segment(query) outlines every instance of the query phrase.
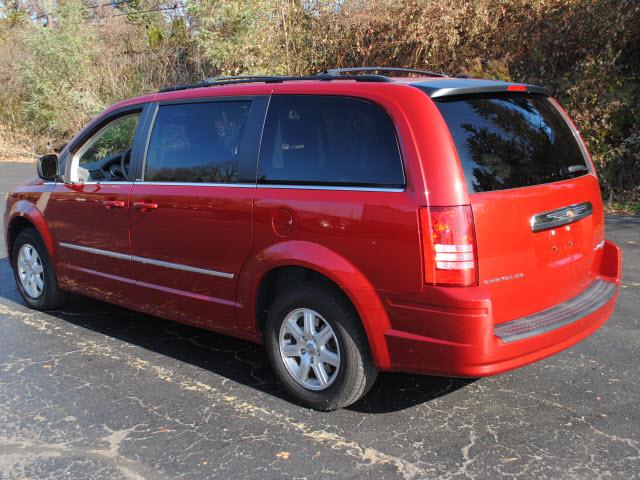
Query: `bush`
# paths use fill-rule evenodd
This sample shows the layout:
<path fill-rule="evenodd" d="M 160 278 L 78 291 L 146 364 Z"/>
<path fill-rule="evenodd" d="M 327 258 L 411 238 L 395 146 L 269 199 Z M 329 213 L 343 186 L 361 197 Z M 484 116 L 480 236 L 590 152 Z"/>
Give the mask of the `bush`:
<path fill-rule="evenodd" d="M 172 2 L 136 0 L 111 7 L 90 8 L 86 0 L 63 0 L 49 26 L 34 25 L 20 2 L 13 2 L 0 19 L 0 80 L 14 88 L 0 92 L 0 124 L 13 131 L 23 131 L 57 140 L 66 139 L 105 105 L 170 84 L 196 80 L 216 74 L 311 74 L 330 67 L 372 65 L 409 67 L 548 85 L 573 118 L 585 138 L 599 172 L 605 197 L 611 202 L 638 200 L 640 180 L 638 133 L 640 129 L 640 6 L 637 0 L 455 0 L 444 2 L 437 0 L 201 0 L 189 2 L 187 9 L 175 9 Z"/>
<path fill-rule="evenodd" d="M 29 55 L 19 67 L 26 92 L 24 107 L 24 119 L 39 130 L 56 135 L 67 136 L 82 126 L 87 118 L 105 106 L 99 95 L 102 76 L 94 67 L 101 54 L 101 48 L 97 41 L 97 26 L 87 21 L 79 0 L 63 2 L 58 10 L 58 25 L 54 28 L 37 27 L 29 30 L 24 39 Z"/>

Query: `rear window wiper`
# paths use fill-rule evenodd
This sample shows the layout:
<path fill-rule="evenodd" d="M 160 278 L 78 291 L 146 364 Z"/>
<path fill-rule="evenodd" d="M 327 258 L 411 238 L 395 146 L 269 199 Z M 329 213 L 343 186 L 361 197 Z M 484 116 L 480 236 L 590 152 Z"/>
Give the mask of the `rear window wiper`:
<path fill-rule="evenodd" d="M 581 172 L 587 172 L 589 168 L 585 165 L 579 164 L 575 164 L 577 165 L 572 165 L 568 167 L 567 168 L 568 172 L 570 173 Z"/>
<path fill-rule="evenodd" d="M 586 165 L 579 164 L 575 164 L 561 169 L 561 176 L 566 177 L 570 177 L 579 176 L 590 171 Z"/>

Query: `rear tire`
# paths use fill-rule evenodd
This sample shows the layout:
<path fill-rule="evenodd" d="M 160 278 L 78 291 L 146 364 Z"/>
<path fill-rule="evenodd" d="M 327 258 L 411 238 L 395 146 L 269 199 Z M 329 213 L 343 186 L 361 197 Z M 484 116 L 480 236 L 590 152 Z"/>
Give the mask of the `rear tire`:
<path fill-rule="evenodd" d="M 367 339 L 359 318 L 353 307 L 334 287 L 318 282 L 306 282 L 283 293 L 273 303 L 268 314 L 265 336 L 268 357 L 275 372 L 286 391 L 301 403 L 317 410 L 330 411 L 350 405 L 364 396 L 373 385 L 377 376 L 377 371 L 371 356 Z"/>
<path fill-rule="evenodd" d="M 38 310 L 46 310 L 56 308 L 64 304 L 67 299 L 67 293 L 59 288 L 53 266 L 43 241 L 35 229 L 27 228 L 19 233 L 12 246 L 12 264 L 14 275 L 18 289 L 24 301 L 30 308 Z"/>

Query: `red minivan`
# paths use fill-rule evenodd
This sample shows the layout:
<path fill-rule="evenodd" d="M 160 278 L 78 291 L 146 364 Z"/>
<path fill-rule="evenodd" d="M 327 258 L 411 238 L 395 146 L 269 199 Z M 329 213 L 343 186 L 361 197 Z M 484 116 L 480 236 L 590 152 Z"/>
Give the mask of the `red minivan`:
<path fill-rule="evenodd" d="M 265 344 L 271 364 L 285 389 L 302 403 L 321 410 L 333 410 L 353 403 L 369 391 L 379 370 L 477 378 L 497 374 L 557 353 L 595 332 L 612 314 L 620 283 L 621 259 L 619 248 L 605 239 L 603 211 L 597 176 L 584 144 L 568 116 L 543 87 L 497 81 L 449 77 L 413 70 L 411 78 L 386 76 L 404 69 L 334 69 L 312 77 L 225 77 L 173 88 L 113 105 L 84 128 L 60 154 L 40 158 L 38 176 L 14 189 L 8 197 L 5 220 L 8 251 L 20 292 L 30 308 L 47 309 L 59 306 L 72 291 L 147 313 Z"/>

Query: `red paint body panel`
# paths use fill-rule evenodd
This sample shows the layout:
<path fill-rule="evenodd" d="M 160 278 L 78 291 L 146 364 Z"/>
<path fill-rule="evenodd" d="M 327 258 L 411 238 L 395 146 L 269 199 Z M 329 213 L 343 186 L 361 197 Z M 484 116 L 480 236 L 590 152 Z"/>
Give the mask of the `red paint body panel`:
<path fill-rule="evenodd" d="M 237 278 L 243 264 L 251 252 L 252 242 L 252 204 L 254 189 L 205 186 L 149 185 L 139 183 L 134 185 L 130 202 L 155 202 L 158 207 L 153 210 L 131 209 L 131 252 L 136 256 L 231 274 L 232 279 L 218 277 L 135 262 L 136 278 L 139 284 L 136 301 L 150 306 L 152 312 L 161 316 L 171 315 L 210 328 L 233 328 L 235 318 Z M 163 298 L 162 302 L 157 301 L 159 296 Z"/>
<path fill-rule="evenodd" d="M 286 241 L 273 244 L 248 260 L 241 276 L 238 291 L 239 305 L 237 326 L 248 332 L 257 333 L 255 303 L 259 282 L 272 269 L 285 266 L 296 266 L 310 268 L 330 279 L 339 286 L 352 302 L 362 320 L 376 364 L 381 368 L 386 369 L 391 365 L 383 333 L 390 328 L 386 311 L 379 297 L 370 283 L 350 262 L 335 252 L 315 242 L 297 241 Z"/>
<path fill-rule="evenodd" d="M 43 212 L 45 212 L 52 189 L 52 185 L 45 184 L 40 178 L 34 177 L 12 191 L 8 194 L 4 218 L 5 243 L 8 249 L 8 256 L 11 257 L 10 243 L 9 239 L 11 224 L 18 218 L 29 221 L 39 233 L 53 261 L 57 261 L 57 249 L 56 249 L 49 218 L 44 216 Z"/>
<path fill-rule="evenodd" d="M 239 292 L 240 303 L 249 307 L 239 319 L 239 327 L 255 329 L 255 298 L 256 281 L 274 267 L 289 265 L 304 266 L 318 271 L 338 284 L 352 300 L 362 319 L 372 347 L 378 354 L 378 364 L 383 368 L 387 363 L 383 336 L 388 324 L 384 310 L 374 293 L 376 286 L 389 289 L 395 288 L 410 292 L 419 292 L 422 288 L 421 254 L 415 201 L 411 192 L 365 192 L 261 188 L 256 193 L 254 212 L 254 252 L 244 272 Z M 291 212 L 293 217 L 293 230 L 284 240 L 273 231 L 272 218 L 281 209 Z"/>
<path fill-rule="evenodd" d="M 131 99 L 110 108 L 82 131 L 93 128 L 104 116 L 124 106 L 168 100 L 190 100 L 204 97 L 303 94 L 350 96 L 369 100 L 381 106 L 393 120 L 401 149 L 406 183 L 405 191 L 369 191 L 298 188 L 230 187 L 209 185 L 97 184 L 49 184 L 33 179 L 10 195 L 5 220 L 5 231 L 18 216 L 29 219 L 44 238 L 64 287 L 139 310 L 260 342 L 255 299 L 260 283 L 272 269 L 284 266 L 301 266 L 317 271 L 337 284 L 353 303 L 363 323 L 376 364 L 380 369 L 444 375 L 475 376 L 495 374 L 538 360 L 570 346 L 595 331 L 612 313 L 616 298 L 581 320 L 535 337 L 506 344 L 493 334 L 494 325 L 538 312 L 577 296 L 594 278 L 620 283 L 620 252 L 614 244 L 604 241 L 604 220 L 597 180 L 593 174 L 545 185 L 469 195 L 450 131 L 435 105 L 425 93 L 403 81 L 385 83 L 302 81 L 190 89 Z M 479 280 L 477 287 L 425 286 L 418 209 L 427 206 L 450 206 L 471 205 L 476 233 Z M 593 205 L 593 215 L 561 228 L 533 233 L 529 222 L 532 215 L 589 200 Z M 60 242 L 106 250 L 143 261 L 106 257 L 60 247 Z M 139 201 L 157 205 L 151 209 L 133 208 Z M 102 202 L 124 202 L 124 207 L 107 208 Z M 203 269 L 227 275 L 222 277 L 188 270 Z M 167 268 L 157 262 L 179 264 L 187 269 Z"/>
<path fill-rule="evenodd" d="M 526 339 L 506 344 L 493 335 L 493 304 L 500 306 L 500 302 L 492 302 L 488 291 L 479 287 L 474 288 L 449 289 L 445 292 L 433 292 L 422 299 L 422 303 L 415 297 L 387 294 L 387 302 L 392 328 L 386 335 L 392 363 L 391 370 L 468 377 L 474 377 L 498 374 L 541 359 L 567 348 L 591 334 L 605 322 L 613 312 L 617 294 L 599 310 L 573 323 L 549 332 Z M 607 241 L 601 252 L 597 278 L 620 284 L 621 256 L 618 247 Z M 522 303 L 527 303 L 529 295 L 522 291 L 518 297 Z M 471 298 L 474 291 L 478 297 Z"/>
<path fill-rule="evenodd" d="M 480 284 L 486 288 L 494 303 L 493 318 L 496 323 L 512 320 L 547 308 L 574 296 L 584 289 L 599 274 L 601 250 L 594 250 L 597 245 L 604 240 L 604 218 L 601 202 L 593 202 L 593 214 L 577 222 L 557 228 L 536 232 L 532 231 L 529 220 L 535 214 L 586 201 L 599 197 L 599 186 L 595 176 L 587 175 L 572 180 L 518 189 L 475 194 L 471 195 L 477 239 L 480 277 Z M 507 281 L 495 281 L 504 276 L 516 277 Z M 522 300 L 525 291 L 526 301 Z"/>
<path fill-rule="evenodd" d="M 129 256 L 129 196 L 132 185 L 128 183 L 116 184 L 66 184 L 58 183 L 53 187 L 46 211 L 47 217 L 52 221 L 58 247 L 58 278 L 62 285 L 67 288 L 92 290 L 95 294 L 107 299 L 112 297 L 132 299 L 134 295 L 133 283 L 135 279 L 133 266 L 129 260 L 99 255 L 64 247 L 59 244 L 79 245 Z M 109 202 L 122 202 L 124 206 L 120 208 L 109 206 Z"/>

